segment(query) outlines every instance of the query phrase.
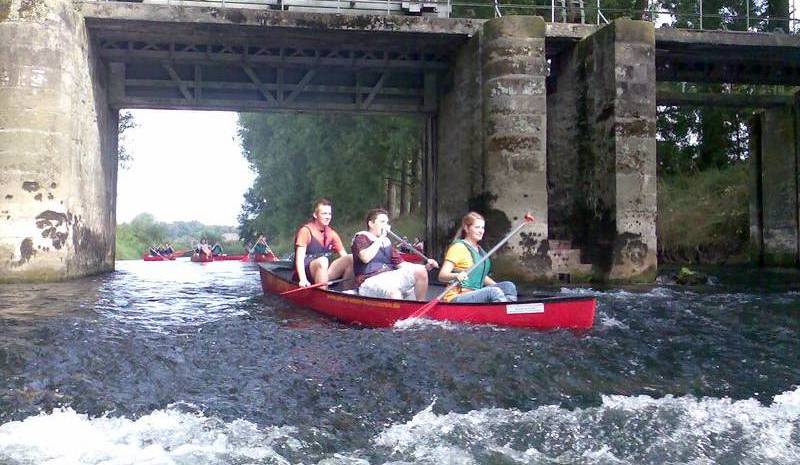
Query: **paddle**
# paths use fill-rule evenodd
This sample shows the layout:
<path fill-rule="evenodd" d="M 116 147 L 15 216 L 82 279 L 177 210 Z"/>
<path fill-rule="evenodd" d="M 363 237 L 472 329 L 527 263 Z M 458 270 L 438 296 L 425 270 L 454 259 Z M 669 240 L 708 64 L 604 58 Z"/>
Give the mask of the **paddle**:
<path fill-rule="evenodd" d="M 396 240 L 404 245 L 409 249 L 416 255 L 423 259 L 426 265 L 429 259 L 429 258 L 422 254 L 418 249 L 396 234 L 390 230 L 387 230 L 387 233 L 393 237 Z"/>
<path fill-rule="evenodd" d="M 466 272 L 467 276 L 471 273 L 501 247 L 512 237 L 526 225 L 531 223 L 535 220 L 530 213 L 526 213 L 521 223 L 518 225 L 502 239 L 488 252 L 470 267 Z M 442 297 L 459 284 L 459 281 L 455 281 L 447 286 L 443 292 L 411 314 L 408 318 L 417 318 L 423 315 L 432 309 L 439 303 Z"/>
<path fill-rule="evenodd" d="M 343 281 L 347 278 L 342 278 L 334 280 L 320 283 L 304 287 L 301 287 L 280 293 L 281 296 L 286 295 L 305 290 L 307 290 L 338 283 Z"/>

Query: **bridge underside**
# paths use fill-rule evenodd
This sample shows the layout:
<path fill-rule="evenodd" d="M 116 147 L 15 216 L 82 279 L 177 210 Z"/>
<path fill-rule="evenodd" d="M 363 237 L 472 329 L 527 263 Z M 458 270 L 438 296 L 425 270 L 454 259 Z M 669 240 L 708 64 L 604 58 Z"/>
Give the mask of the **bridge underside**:
<path fill-rule="evenodd" d="M 109 65 L 113 84 L 108 103 L 120 108 L 198 109 L 240 111 L 337 111 L 389 113 L 431 113 L 435 111 L 437 83 L 447 71 L 455 53 L 467 39 L 468 28 L 454 34 L 452 30 L 437 31 L 438 20 L 420 18 L 415 30 L 402 30 L 392 23 L 371 31 L 349 29 L 343 24 L 326 23 L 326 15 L 302 15 L 290 25 L 267 27 L 256 25 L 255 17 L 241 24 L 189 23 L 144 20 L 140 15 L 152 5 L 126 5 L 113 11 L 120 15 L 116 21 L 102 15 L 108 11 L 108 5 L 85 4 L 84 9 L 87 16 L 86 23 L 102 60 Z M 320 18 L 312 32 L 301 26 L 309 24 L 312 18 Z M 194 9 L 201 17 L 208 9 Z"/>

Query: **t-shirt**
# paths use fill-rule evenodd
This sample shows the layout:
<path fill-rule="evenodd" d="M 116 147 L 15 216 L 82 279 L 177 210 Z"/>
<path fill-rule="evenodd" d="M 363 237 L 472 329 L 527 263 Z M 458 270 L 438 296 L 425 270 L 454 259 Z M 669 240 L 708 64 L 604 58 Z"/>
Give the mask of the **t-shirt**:
<path fill-rule="evenodd" d="M 295 240 L 295 246 L 308 247 L 312 236 L 327 250 L 329 244 L 332 250 L 338 253 L 344 252 L 344 247 L 339 235 L 329 226 L 325 226 L 321 231 L 315 222 L 309 222 L 298 230 Z"/>
<path fill-rule="evenodd" d="M 474 263 L 472 257 L 466 245 L 457 241 L 448 248 L 444 258 L 445 261 L 449 261 L 454 264 L 454 272 L 467 271 Z M 468 289 L 462 289 L 459 285 L 450 290 L 443 296 L 443 299 L 446 303 L 459 294 L 471 291 Z"/>

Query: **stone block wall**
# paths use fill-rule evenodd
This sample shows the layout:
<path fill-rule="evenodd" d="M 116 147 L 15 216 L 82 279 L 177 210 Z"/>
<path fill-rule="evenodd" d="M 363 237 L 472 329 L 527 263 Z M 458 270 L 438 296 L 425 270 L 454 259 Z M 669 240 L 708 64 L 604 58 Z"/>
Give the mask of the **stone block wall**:
<path fill-rule="evenodd" d="M 611 281 L 652 281 L 656 272 L 656 174 L 655 39 L 652 23 L 622 19 L 602 28 L 553 61 L 548 110 L 548 149 L 551 227 L 563 239 L 574 240 L 594 266 L 595 279 Z"/>
<path fill-rule="evenodd" d="M 435 182 L 437 216 L 435 225 L 436 239 L 428 241 L 428 250 L 432 257 L 441 258 L 460 222 L 460 218 L 470 209 L 470 200 L 479 196 L 483 189 L 484 179 L 483 133 L 482 128 L 483 121 L 481 107 L 481 72 L 480 63 L 481 41 L 479 36 L 475 36 L 460 50 L 452 70 L 453 79 L 445 85 L 439 106 L 437 121 L 438 141 L 436 177 Z"/>
<path fill-rule="evenodd" d="M 103 69 L 97 66 L 82 18 L 69 0 L 12 0 L 8 8 L 0 12 L 0 158 L 0 282 L 57 280 L 71 278 L 113 269 L 115 223 L 117 114 L 108 110 Z"/>

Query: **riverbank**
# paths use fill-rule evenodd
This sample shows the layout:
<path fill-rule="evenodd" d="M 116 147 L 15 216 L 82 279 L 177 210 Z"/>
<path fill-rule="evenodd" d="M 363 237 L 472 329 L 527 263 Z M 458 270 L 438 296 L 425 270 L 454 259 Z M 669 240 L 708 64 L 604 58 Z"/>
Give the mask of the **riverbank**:
<path fill-rule="evenodd" d="M 711 169 L 690 175 L 670 176 L 659 178 L 658 193 L 658 218 L 657 227 L 659 264 L 718 264 L 747 263 L 750 259 L 748 250 L 749 232 L 749 193 L 748 164 L 743 162 L 724 169 Z"/>

